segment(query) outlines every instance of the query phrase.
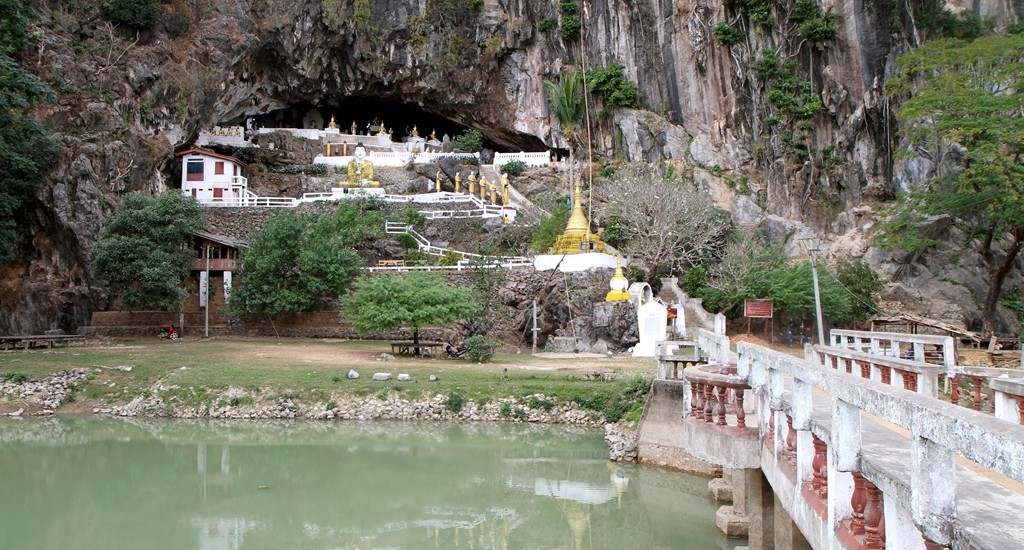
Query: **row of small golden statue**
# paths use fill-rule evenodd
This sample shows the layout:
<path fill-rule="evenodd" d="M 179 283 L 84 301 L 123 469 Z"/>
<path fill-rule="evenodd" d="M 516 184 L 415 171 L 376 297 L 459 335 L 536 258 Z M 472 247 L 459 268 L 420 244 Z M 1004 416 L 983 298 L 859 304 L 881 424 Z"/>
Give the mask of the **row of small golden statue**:
<path fill-rule="evenodd" d="M 373 128 L 378 128 L 378 135 L 385 134 L 392 138 L 394 129 L 393 126 L 389 131 L 384 124 L 376 119 L 371 123 L 367 127 L 367 135 L 371 134 Z M 350 127 L 350 135 L 358 135 L 358 128 L 354 119 Z M 327 128 L 336 130 L 338 127 L 333 114 Z M 420 137 L 417 126 L 415 124 L 410 134 L 411 137 Z M 433 141 L 437 141 L 436 130 L 432 130 L 429 139 Z"/>
<path fill-rule="evenodd" d="M 488 181 L 485 176 L 481 176 L 479 184 L 479 198 L 485 201 L 488 189 L 490 193 L 490 202 L 498 205 L 497 198 L 498 187 L 500 186 L 502 200 L 501 204 L 505 205 L 509 205 L 509 186 L 507 174 L 503 173 L 497 185 Z M 469 188 L 467 193 L 471 195 L 476 195 L 477 191 L 477 183 L 476 174 L 472 172 L 468 175 Z M 461 172 L 456 172 L 454 180 L 454 193 L 461 193 Z M 435 189 L 439 194 L 442 190 L 441 183 L 441 171 L 437 171 L 435 177 Z"/>

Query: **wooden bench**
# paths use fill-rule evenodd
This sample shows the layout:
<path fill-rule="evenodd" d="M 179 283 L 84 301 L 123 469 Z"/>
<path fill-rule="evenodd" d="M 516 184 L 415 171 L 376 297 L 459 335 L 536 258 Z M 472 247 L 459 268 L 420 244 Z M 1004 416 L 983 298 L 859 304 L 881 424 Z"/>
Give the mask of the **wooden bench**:
<path fill-rule="evenodd" d="M 38 348 L 43 347 L 49 349 L 57 345 L 63 345 L 67 346 L 76 345 L 85 345 L 85 338 L 83 335 L 29 335 L 25 336 L 0 336 L 0 346 L 3 350 L 16 349 L 20 347 L 26 350 L 36 347 Z"/>
<path fill-rule="evenodd" d="M 405 260 L 399 259 L 395 260 L 377 260 L 377 267 L 405 267 Z"/>
<path fill-rule="evenodd" d="M 430 341 L 416 343 L 409 341 L 391 342 L 392 353 L 396 355 L 409 355 L 432 356 L 438 356 L 444 352 L 445 343 L 441 342 L 428 342 Z"/>

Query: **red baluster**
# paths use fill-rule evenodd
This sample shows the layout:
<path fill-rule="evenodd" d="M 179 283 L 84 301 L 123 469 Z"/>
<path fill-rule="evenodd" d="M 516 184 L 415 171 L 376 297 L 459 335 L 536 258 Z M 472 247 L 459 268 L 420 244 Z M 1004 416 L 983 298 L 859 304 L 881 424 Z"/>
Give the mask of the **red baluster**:
<path fill-rule="evenodd" d="M 882 383 L 888 385 L 891 383 L 891 371 L 889 367 L 880 365 L 878 367 L 880 371 Z"/>
<path fill-rule="evenodd" d="M 746 428 L 745 422 L 744 399 L 744 390 L 741 388 L 736 389 L 737 421 L 737 426 L 740 428 Z"/>
<path fill-rule="evenodd" d="M 705 422 L 713 422 L 715 413 L 714 408 L 714 387 L 708 383 L 704 383 L 704 418 Z"/>
<path fill-rule="evenodd" d="M 951 390 L 951 403 L 955 405 L 959 405 L 959 375 L 954 375 L 952 379 Z"/>
<path fill-rule="evenodd" d="M 766 439 L 769 443 L 771 449 L 774 451 L 774 430 L 775 426 L 774 417 L 775 419 L 774 411 L 769 408 L 769 414 L 768 429 L 766 435 Z M 1024 413 L 1022 413 L 1022 418 L 1024 418 Z"/>
<path fill-rule="evenodd" d="M 717 425 L 722 426 L 727 425 L 726 418 L 727 389 L 724 387 L 717 387 L 718 405 L 718 418 Z"/>
<path fill-rule="evenodd" d="M 971 378 L 974 385 L 974 389 L 973 404 L 975 410 L 981 411 L 981 390 L 983 377 L 972 376 Z"/>
<path fill-rule="evenodd" d="M 792 417 L 787 414 L 786 416 L 787 420 L 788 430 L 785 442 L 787 451 L 795 454 L 796 450 L 796 432 L 793 428 L 792 423 Z"/>
<path fill-rule="evenodd" d="M 812 487 L 824 501 L 827 499 L 828 486 L 827 479 L 827 446 L 825 442 L 812 433 L 812 438 L 814 449 L 814 457 L 812 463 Z"/>
<path fill-rule="evenodd" d="M 865 484 L 867 495 L 867 502 L 864 513 L 865 517 L 865 547 L 869 549 L 885 549 L 884 518 L 884 508 L 882 492 L 872 483 L 865 479 Z"/>
<path fill-rule="evenodd" d="M 852 374 L 853 362 L 851 359 L 845 359 L 843 360 L 845 365 L 846 371 L 848 374 Z"/>
<path fill-rule="evenodd" d="M 870 363 L 862 361 L 857 361 L 857 365 L 860 367 L 861 373 L 862 378 L 869 379 L 870 377 L 870 370 L 871 366 Z"/>
<path fill-rule="evenodd" d="M 851 499 L 852 514 L 851 519 L 851 532 L 857 536 L 863 536 L 865 533 L 865 519 L 864 512 L 867 501 L 865 485 L 865 480 L 861 473 L 856 471 L 852 473 L 854 483 L 854 487 Z"/>
<path fill-rule="evenodd" d="M 910 391 L 917 392 L 917 378 L 916 373 L 901 370 L 897 370 L 901 377 L 902 377 L 904 388 Z"/>
<path fill-rule="evenodd" d="M 699 400 L 698 393 L 698 389 L 699 383 L 695 381 L 691 381 L 691 415 L 699 419 L 702 412 L 702 408 L 698 407 Z"/>
<path fill-rule="evenodd" d="M 1018 415 L 1019 424 L 1024 425 L 1024 399 L 1016 398 L 1015 401 L 1017 409 Z"/>

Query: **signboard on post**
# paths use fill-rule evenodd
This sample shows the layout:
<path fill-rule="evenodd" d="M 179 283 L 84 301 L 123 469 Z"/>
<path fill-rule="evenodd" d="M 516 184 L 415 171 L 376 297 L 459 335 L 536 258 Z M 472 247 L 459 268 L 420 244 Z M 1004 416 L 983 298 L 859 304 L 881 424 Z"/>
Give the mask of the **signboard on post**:
<path fill-rule="evenodd" d="M 751 299 L 747 299 L 744 303 L 744 316 L 750 318 L 773 318 L 773 303 L 771 300 Z"/>

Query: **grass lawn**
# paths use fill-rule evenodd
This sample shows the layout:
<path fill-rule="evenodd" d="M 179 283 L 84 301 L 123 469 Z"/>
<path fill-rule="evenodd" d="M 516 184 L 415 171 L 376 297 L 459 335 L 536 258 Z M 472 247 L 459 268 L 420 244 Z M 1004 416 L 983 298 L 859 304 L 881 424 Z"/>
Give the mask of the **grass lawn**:
<path fill-rule="evenodd" d="M 638 384 L 649 382 L 656 368 L 653 359 L 545 354 L 497 353 L 490 364 L 472 364 L 465 360 L 401 357 L 385 362 L 376 359 L 383 352 L 391 352 L 387 341 L 344 341 L 336 340 L 219 338 L 164 341 L 154 339 L 119 340 L 105 345 L 41 350 L 0 352 L 0 374 L 23 374 L 33 379 L 81 366 L 95 372 L 76 392 L 76 402 L 61 408 L 85 413 L 94 406 L 127 403 L 136 396 L 157 393 L 166 401 L 183 405 L 218 404 L 227 388 L 239 388 L 264 400 L 285 396 L 308 404 L 373 395 L 384 399 L 391 393 L 410 400 L 434 394 L 459 395 L 462 399 L 482 402 L 507 397 L 519 397 L 541 393 L 558 402 L 573 400 L 595 411 L 618 405 L 636 390 Z M 409 373 L 413 380 L 378 382 L 370 379 L 375 372 Z M 16 409 L 18 402 L 0 400 L 0 413 Z M 355 381 L 346 377 L 351 369 L 361 374 Z M 437 381 L 428 381 L 429 375 L 437 375 Z"/>

